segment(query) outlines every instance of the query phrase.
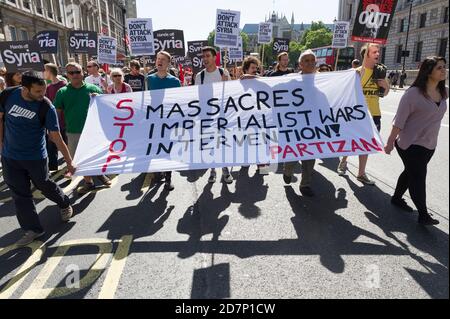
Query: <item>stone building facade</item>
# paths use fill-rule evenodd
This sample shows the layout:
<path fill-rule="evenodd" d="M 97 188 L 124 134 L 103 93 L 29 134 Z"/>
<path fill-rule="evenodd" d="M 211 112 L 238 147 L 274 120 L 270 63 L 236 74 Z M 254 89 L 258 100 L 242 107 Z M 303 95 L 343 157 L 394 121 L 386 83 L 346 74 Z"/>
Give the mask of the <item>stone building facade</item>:
<path fill-rule="evenodd" d="M 125 22 L 128 6 L 132 7 L 129 1 L 121 0 L 108 1 L 104 0 L 0 0 L 0 41 L 16 41 L 32 39 L 36 33 L 45 30 L 59 30 L 59 52 L 58 56 L 44 55 L 45 59 L 63 66 L 72 58 L 84 66 L 89 58 L 85 55 L 79 55 L 71 56 L 68 51 L 67 40 L 67 35 L 70 30 L 78 30 L 93 31 L 117 38 L 118 42 L 118 56 L 125 56 L 126 52 L 124 39 L 125 31 Z M 129 17 L 133 17 L 137 13 L 135 8 Z"/>

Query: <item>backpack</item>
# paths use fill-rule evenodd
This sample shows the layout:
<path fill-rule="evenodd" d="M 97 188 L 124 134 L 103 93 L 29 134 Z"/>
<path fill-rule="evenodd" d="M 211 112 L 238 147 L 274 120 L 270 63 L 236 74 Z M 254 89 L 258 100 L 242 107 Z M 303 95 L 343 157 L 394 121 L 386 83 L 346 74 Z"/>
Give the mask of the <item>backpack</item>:
<path fill-rule="evenodd" d="M 201 79 L 201 83 L 203 86 L 205 78 L 206 74 L 205 68 L 204 71 L 203 69 L 200 73 Z M 224 69 L 222 68 L 218 68 L 221 76 L 223 77 L 224 75 Z"/>
<path fill-rule="evenodd" d="M 44 96 L 44 100 L 41 101 L 38 113 L 38 116 L 40 121 L 41 127 L 45 127 L 47 114 L 51 107 L 51 103 L 49 99 L 45 97 Z M 12 93 L 21 88 L 16 86 L 17 87 L 11 87 L 6 89 L 0 93 L 0 105 L 1 109 L 3 109 L 5 113 L 7 113 L 6 106 L 6 104 L 7 100 Z M 5 120 L 5 116 L 3 119 Z"/>

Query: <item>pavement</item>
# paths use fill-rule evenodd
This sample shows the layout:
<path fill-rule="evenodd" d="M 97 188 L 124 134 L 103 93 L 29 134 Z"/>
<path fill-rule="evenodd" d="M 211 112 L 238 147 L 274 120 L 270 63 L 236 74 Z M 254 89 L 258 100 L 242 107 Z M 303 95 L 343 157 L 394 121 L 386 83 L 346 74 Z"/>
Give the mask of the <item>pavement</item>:
<path fill-rule="evenodd" d="M 46 234 L 40 241 L 20 250 L 13 245 L 21 236 L 9 192 L 0 176 L 0 298 L 132 298 L 170 299 L 325 298 L 352 298 L 363 299 L 386 298 L 448 298 L 449 210 L 449 121 L 447 113 L 441 129 L 438 149 L 429 167 L 427 186 L 429 209 L 441 223 L 438 227 L 425 228 L 417 224 L 417 212 L 405 213 L 391 206 L 389 201 L 403 167 L 397 154 L 370 156 L 367 173 L 378 182 L 374 187 L 363 186 L 356 180 L 357 158 L 350 159 L 349 174 L 342 178 L 336 174 L 338 159 L 318 161 L 313 187 L 317 194 L 315 199 L 301 197 L 298 178 L 292 185 L 285 185 L 279 169 L 266 176 L 257 175 L 255 166 L 248 169 L 233 168 L 236 182 L 228 186 L 218 182 L 213 185 L 208 184 L 206 171 L 175 173 L 174 177 L 175 191 L 168 194 L 160 183 L 152 187 L 147 175 L 125 175 L 115 178 L 111 189 L 100 189 L 96 192 L 82 197 L 72 195 L 76 215 L 69 223 L 61 224 L 56 207 L 35 191 L 37 205 Z M 384 140 L 388 137 L 391 123 L 403 91 L 398 90 L 382 100 Z M 64 180 L 60 171 L 54 178 L 69 195 L 78 184 Z M 298 166 L 297 179 L 302 169 Z"/>

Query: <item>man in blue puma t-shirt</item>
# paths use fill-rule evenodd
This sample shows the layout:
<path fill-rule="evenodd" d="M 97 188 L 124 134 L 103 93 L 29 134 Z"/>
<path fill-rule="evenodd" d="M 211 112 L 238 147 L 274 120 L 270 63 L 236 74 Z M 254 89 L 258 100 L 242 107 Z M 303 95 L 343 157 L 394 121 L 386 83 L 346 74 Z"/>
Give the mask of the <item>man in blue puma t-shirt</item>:
<path fill-rule="evenodd" d="M 63 155 L 67 164 L 69 171 L 75 172 L 71 157 L 67 148 L 61 137 L 55 108 L 48 99 L 44 98 L 46 90 L 46 82 L 38 73 L 30 71 L 23 74 L 21 87 L 6 89 L 0 96 L 0 145 L 4 179 L 12 193 L 20 226 L 25 232 L 24 237 L 17 242 L 17 246 L 26 246 L 44 234 L 33 200 L 30 181 L 49 199 L 57 204 L 61 210 L 61 217 L 63 221 L 68 221 L 72 216 L 73 212 L 69 199 L 63 192 L 56 183 L 49 179 L 48 164 L 48 158 L 46 149 L 45 134 L 48 129 L 50 139 L 55 143 L 58 149 Z"/>

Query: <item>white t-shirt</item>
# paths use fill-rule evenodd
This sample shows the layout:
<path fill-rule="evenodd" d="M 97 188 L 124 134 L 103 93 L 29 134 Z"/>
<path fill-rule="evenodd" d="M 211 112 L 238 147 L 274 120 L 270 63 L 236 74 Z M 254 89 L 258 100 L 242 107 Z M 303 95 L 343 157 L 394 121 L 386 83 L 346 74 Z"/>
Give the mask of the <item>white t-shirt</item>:
<path fill-rule="evenodd" d="M 85 82 L 91 84 L 95 85 L 101 89 L 104 90 L 105 86 L 104 84 L 106 80 L 100 75 L 97 77 L 91 75 L 87 77 L 86 76 Z M 109 78 L 107 84 L 110 85 L 112 84 L 112 81 L 109 81 Z"/>
<path fill-rule="evenodd" d="M 203 84 L 209 84 L 211 83 L 222 82 L 223 80 L 218 67 L 214 72 L 209 73 L 206 69 L 201 72 L 199 72 L 196 76 L 195 84 L 197 85 L 201 85 L 202 84 L 201 79 L 201 73 L 204 72 L 205 74 L 205 78 Z M 229 82 L 231 79 L 230 75 L 228 71 L 228 70 L 224 69 L 224 76 Z"/>

